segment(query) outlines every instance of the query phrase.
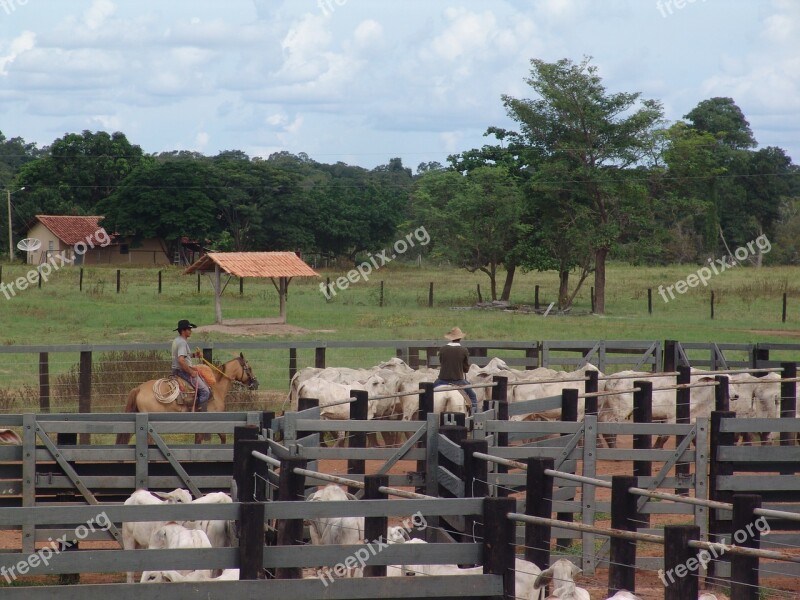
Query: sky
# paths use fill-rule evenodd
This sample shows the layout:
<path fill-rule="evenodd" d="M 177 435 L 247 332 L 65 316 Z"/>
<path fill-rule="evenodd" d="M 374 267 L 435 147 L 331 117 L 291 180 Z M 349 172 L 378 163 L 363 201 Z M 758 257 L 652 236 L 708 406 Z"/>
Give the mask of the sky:
<path fill-rule="evenodd" d="M 446 162 L 446 156 L 493 142 L 483 134 L 490 125 L 514 129 L 503 108 L 501 96 L 534 97 L 526 82 L 532 58 L 553 62 L 565 58 L 578 62 L 589 55 L 609 92 L 640 92 L 643 98 L 659 99 L 670 122 L 681 118 L 702 100 L 718 96 L 733 98 L 748 119 L 760 147 L 779 146 L 800 163 L 800 0 L 52 0 L 0 0 L 0 130 L 9 138 L 18 136 L 43 146 L 68 133 L 86 130 L 120 131 L 147 153 L 189 149 L 211 156 L 227 149 L 264 157 L 278 151 L 303 152 L 319 162 L 340 162 L 372 168 L 398 156 L 411 168 L 428 161 Z"/>

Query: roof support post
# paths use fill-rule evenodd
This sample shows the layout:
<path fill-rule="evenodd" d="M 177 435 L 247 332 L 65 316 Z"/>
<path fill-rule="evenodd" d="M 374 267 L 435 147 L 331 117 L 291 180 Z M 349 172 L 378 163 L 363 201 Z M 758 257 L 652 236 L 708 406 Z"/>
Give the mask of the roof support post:
<path fill-rule="evenodd" d="M 215 263 L 214 289 L 215 299 L 215 320 L 216 324 L 222 324 L 221 297 L 221 273 L 220 266 Z"/>
<path fill-rule="evenodd" d="M 280 307 L 279 312 L 281 323 L 286 323 L 287 314 L 286 313 L 286 303 L 288 288 L 288 277 L 279 277 L 279 297 Z"/>

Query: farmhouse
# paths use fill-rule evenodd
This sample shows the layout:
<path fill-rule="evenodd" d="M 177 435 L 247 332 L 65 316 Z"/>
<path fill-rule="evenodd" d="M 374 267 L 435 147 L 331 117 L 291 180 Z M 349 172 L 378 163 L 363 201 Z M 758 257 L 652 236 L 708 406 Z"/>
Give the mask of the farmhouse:
<path fill-rule="evenodd" d="M 167 265 L 174 261 L 180 264 L 189 264 L 203 250 L 184 237 L 181 244 L 181 249 L 174 258 L 169 256 L 163 244 L 158 239 L 147 239 L 135 245 L 127 239 L 114 235 L 109 236 L 103 227 L 99 226 L 102 216 L 72 216 L 38 215 L 25 236 L 40 241 L 41 245 L 37 250 L 28 252 L 26 263 L 36 265 L 44 263 L 62 253 L 73 265 L 115 265 L 128 264 L 151 265 Z M 87 244 L 85 253 L 75 252 L 75 244 Z M 110 243 L 103 245 L 109 239 Z M 88 243 L 92 239 L 93 245 Z"/>

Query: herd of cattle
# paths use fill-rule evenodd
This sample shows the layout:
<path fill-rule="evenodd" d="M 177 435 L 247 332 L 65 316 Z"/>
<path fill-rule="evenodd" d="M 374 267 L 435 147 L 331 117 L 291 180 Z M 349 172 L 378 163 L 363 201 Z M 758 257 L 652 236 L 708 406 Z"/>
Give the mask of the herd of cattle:
<path fill-rule="evenodd" d="M 290 410 L 297 410 L 298 398 L 313 398 L 319 400 L 321 418 L 328 420 L 348 420 L 350 413 L 348 402 L 352 390 L 366 390 L 371 398 L 380 398 L 369 402 L 368 418 L 412 420 L 419 409 L 419 383 L 436 381 L 438 370 L 424 367 L 415 371 L 397 357 L 369 369 L 331 368 L 306 368 L 297 372 L 292 380 L 287 401 Z M 676 377 L 636 371 L 624 371 L 607 376 L 599 373 L 598 391 L 608 393 L 598 397 L 598 421 L 603 422 L 631 422 L 633 413 L 633 383 L 638 377 L 653 383 L 652 414 L 654 422 L 674 423 L 676 419 Z M 586 373 L 597 368 L 590 364 L 571 372 L 540 368 L 529 370 L 514 370 L 499 358 L 492 358 L 485 367 L 471 366 L 466 378 L 473 385 L 490 384 L 496 374 L 509 379 L 508 401 L 512 403 L 559 396 L 565 388 L 577 388 L 580 394 L 585 393 Z M 729 375 L 730 408 L 740 418 L 776 418 L 780 416 L 780 374 L 771 371 L 762 378 L 744 372 Z M 709 416 L 715 405 L 714 372 L 692 369 L 690 406 L 692 418 Z M 434 412 L 468 412 L 470 405 L 462 393 L 453 390 L 434 393 Z M 512 416 L 512 420 L 556 420 L 560 418 L 559 409 Z M 479 402 L 491 397 L 491 387 L 476 387 Z M 583 420 L 584 408 L 582 400 L 578 405 L 578 420 Z M 659 438 L 655 447 L 662 447 L 667 438 Z M 762 434 L 762 442 L 768 441 L 770 434 Z M 344 438 L 340 432 L 336 441 L 337 446 Z M 612 446 L 614 438 L 605 438 L 605 442 Z"/>
<path fill-rule="evenodd" d="M 178 549 L 228 547 L 236 545 L 234 521 L 212 521 L 123 523 L 123 542 L 125 548 Z M 571 562 L 563 559 L 555 561 L 553 565 L 543 570 L 530 561 L 516 558 L 514 567 L 515 577 L 515 597 L 526 600 L 591 600 L 588 591 L 576 585 L 574 578 L 582 571 Z M 308 521 L 311 544 L 316 545 L 364 545 L 364 517 L 320 517 Z M 125 505 L 149 505 L 187 503 L 228 503 L 232 500 L 227 494 L 216 492 L 193 500 L 188 490 L 178 489 L 168 493 L 153 494 L 144 490 L 138 490 L 126 501 Z M 239 580 L 238 568 L 214 572 L 207 570 L 181 571 L 172 570 L 144 572 L 139 580 L 143 583 L 166 582 Z M 479 575 L 483 573 L 483 566 L 462 568 L 458 565 L 403 564 L 387 566 L 387 577 Z M 354 500 L 352 496 L 336 485 L 327 485 L 309 496 L 308 501 L 317 502 Z M 410 537 L 406 528 L 396 526 L 387 528 L 386 544 L 425 544 L 424 540 Z M 333 576 L 327 567 L 314 570 L 305 576 L 323 579 Z M 607 600 L 637 600 L 637 596 L 622 590 Z M 363 570 L 357 567 L 346 571 L 343 577 L 362 577 Z M 701 594 L 698 600 L 717 600 L 712 594 Z M 548 585 L 553 588 L 545 599 L 545 590 Z M 133 573 L 128 573 L 128 584 L 133 582 Z"/>

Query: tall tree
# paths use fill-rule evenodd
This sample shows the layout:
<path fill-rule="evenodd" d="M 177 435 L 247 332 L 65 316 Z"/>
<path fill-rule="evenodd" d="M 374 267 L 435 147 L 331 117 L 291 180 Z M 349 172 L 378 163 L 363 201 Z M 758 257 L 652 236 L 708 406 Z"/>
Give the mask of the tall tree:
<path fill-rule="evenodd" d="M 97 211 L 106 217 L 100 222 L 106 230 L 132 239 L 133 245 L 151 237 L 159 240 L 166 255 L 170 260 L 179 247 L 183 236 L 204 244 L 219 236 L 221 229 L 218 207 L 222 187 L 220 180 L 207 162 L 176 160 L 156 163 L 148 163 L 138 168 L 124 181 L 116 192 L 98 204 Z"/>
<path fill-rule="evenodd" d="M 595 274 L 596 312 L 605 313 L 605 264 L 610 250 L 627 229 L 639 219 L 630 219 L 630 210 L 638 210 L 643 219 L 647 208 L 638 203 L 629 203 L 628 199 L 640 197 L 640 186 L 625 173 L 652 156 L 655 128 L 662 118 L 662 108 L 657 100 L 640 100 L 640 93 L 608 93 L 594 67 L 586 57 L 578 65 L 565 58 L 555 63 L 532 59 L 531 75 L 526 81 L 536 94 L 536 99 L 518 99 L 508 95 L 503 95 L 503 102 L 510 117 L 521 126 L 518 132 L 494 128 L 489 131 L 519 147 L 530 148 L 529 156 L 537 156 L 546 163 L 554 163 L 568 176 L 566 193 L 559 196 L 566 214 L 584 208 L 589 210 L 588 230 L 583 233 L 590 241 L 593 254 Z M 547 190 L 552 189 L 552 182 L 547 182 Z"/>
<path fill-rule="evenodd" d="M 498 274 L 501 267 L 506 266 L 506 282 L 500 299 L 508 300 L 516 266 L 512 258 L 512 252 L 517 243 L 521 203 L 521 194 L 515 178 L 503 167 L 482 166 L 463 174 L 453 171 L 433 171 L 425 174 L 418 180 L 414 194 L 415 211 L 421 223 L 425 225 L 432 239 L 432 253 L 446 259 L 471 272 L 480 271 L 489 276 L 491 299 L 498 300 Z"/>

